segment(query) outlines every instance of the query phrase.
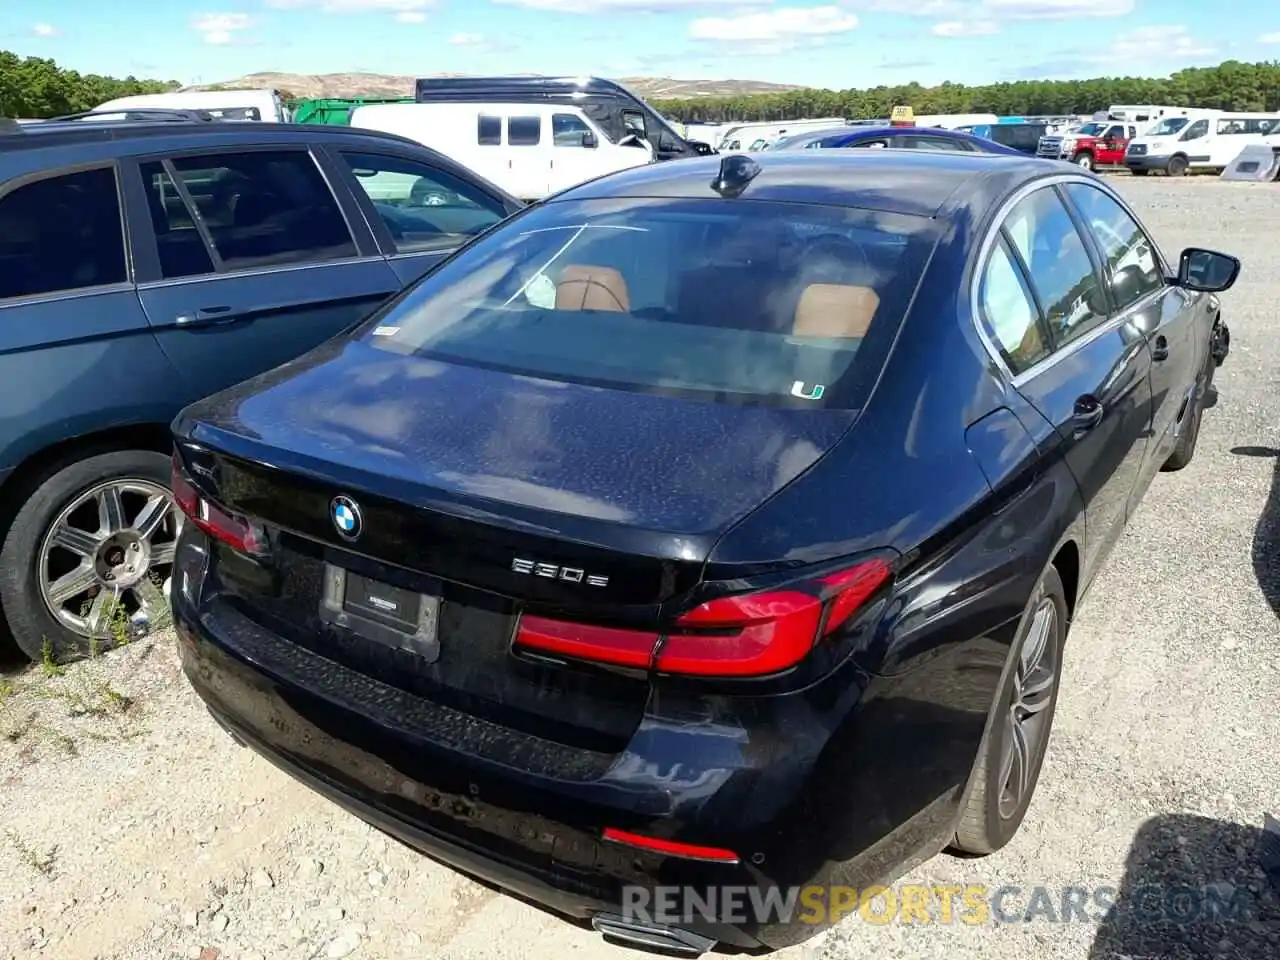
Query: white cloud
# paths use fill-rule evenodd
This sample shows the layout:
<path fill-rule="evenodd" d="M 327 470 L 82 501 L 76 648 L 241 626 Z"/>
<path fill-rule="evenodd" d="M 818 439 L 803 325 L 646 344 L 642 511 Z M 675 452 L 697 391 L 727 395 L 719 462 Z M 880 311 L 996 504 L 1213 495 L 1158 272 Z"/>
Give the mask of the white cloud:
<path fill-rule="evenodd" d="M 1134 12 L 1135 0 L 982 0 L 981 6 L 984 12 L 994 19 L 1017 20 L 1061 20 L 1091 18 L 1110 18 L 1124 16 Z"/>
<path fill-rule="evenodd" d="M 521 7 L 551 12 L 575 14 L 594 14 L 603 12 L 622 11 L 634 13 L 683 11 L 697 9 L 715 8 L 724 5 L 714 0 L 492 0 L 494 4 Z M 738 8 L 751 8 L 772 6 L 773 0 L 737 0 L 734 6 Z"/>
<path fill-rule="evenodd" d="M 940 22 L 934 25 L 931 31 L 934 36 L 950 38 L 993 35 L 1000 32 L 999 24 L 993 21 L 976 20 L 978 21 L 950 21 Z"/>
<path fill-rule="evenodd" d="M 1266 44 L 1280 44 L 1280 30 L 1262 35 L 1259 39 L 1260 42 Z"/>
<path fill-rule="evenodd" d="M 460 32 L 452 35 L 448 40 L 451 45 L 463 47 L 475 47 L 485 45 L 485 37 L 481 34 Z"/>
<path fill-rule="evenodd" d="M 857 28 L 859 22 L 857 16 L 834 5 L 804 8 L 780 8 L 766 12 L 744 14 L 734 17 L 708 17 L 695 20 L 690 27 L 689 34 L 692 39 L 728 42 L 766 43 L 775 42 L 791 42 L 806 38 L 819 38 L 848 32 Z"/>
<path fill-rule="evenodd" d="M 251 18 L 245 13 L 204 13 L 194 15 L 190 21 L 192 29 L 201 34 L 205 43 L 212 45 L 228 45 L 235 42 L 238 34 L 247 29 L 252 23 Z"/>
<path fill-rule="evenodd" d="M 1139 27 L 1117 36 L 1106 55 L 1095 57 L 1099 62 L 1113 62 L 1118 58 L 1134 58 L 1136 62 L 1143 60 L 1181 60 L 1213 54 L 1216 48 L 1191 34 L 1184 25 Z"/>
<path fill-rule="evenodd" d="M 44 38 L 56 36 L 59 32 L 55 27 L 47 23 L 36 23 L 31 28 L 31 33 L 35 36 Z"/>
<path fill-rule="evenodd" d="M 266 0 L 267 6 L 283 9 L 315 8 L 327 13 L 393 13 L 399 21 L 409 23 L 420 23 L 426 19 L 423 11 L 434 4 L 434 0 Z"/>

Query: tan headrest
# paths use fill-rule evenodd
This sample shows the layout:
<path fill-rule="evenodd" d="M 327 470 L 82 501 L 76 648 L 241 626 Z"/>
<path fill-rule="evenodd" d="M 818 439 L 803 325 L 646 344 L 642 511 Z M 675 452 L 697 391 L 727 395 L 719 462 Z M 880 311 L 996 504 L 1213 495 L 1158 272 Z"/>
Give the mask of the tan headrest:
<path fill-rule="evenodd" d="M 878 308 L 879 296 L 871 287 L 817 283 L 808 285 L 804 290 L 797 305 L 792 334 L 798 336 L 859 339 L 865 336 Z"/>
<path fill-rule="evenodd" d="M 629 297 L 626 282 L 618 270 L 608 267 L 584 265 L 567 265 L 562 270 L 556 288 L 555 309 L 565 311 L 588 310 L 618 312 L 629 312 Z"/>

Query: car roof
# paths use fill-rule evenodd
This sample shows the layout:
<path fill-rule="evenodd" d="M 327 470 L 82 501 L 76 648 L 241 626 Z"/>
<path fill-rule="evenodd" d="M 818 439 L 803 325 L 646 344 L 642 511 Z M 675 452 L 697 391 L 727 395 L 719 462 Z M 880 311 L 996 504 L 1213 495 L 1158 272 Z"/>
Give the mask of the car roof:
<path fill-rule="evenodd" d="M 232 144 L 248 141 L 266 143 L 325 137 L 344 137 L 389 140 L 423 149 L 421 145 L 405 137 L 359 128 L 313 124 L 302 124 L 231 120 L 148 120 L 78 120 L 37 122 L 0 129 L 0 153 L 82 145 L 130 144 L 165 139 L 183 142 L 182 147 L 205 144 Z M 108 151 L 114 154 L 128 153 L 130 148 Z M 107 115 L 126 111 L 103 111 Z"/>
<path fill-rule="evenodd" d="M 1059 164 L 1019 154 L 957 153 L 909 150 L 833 151 L 768 151 L 749 155 L 761 170 L 737 197 L 746 200 L 825 204 L 928 217 L 936 216 L 948 202 L 973 207 L 976 216 L 983 205 L 1035 178 L 1062 171 Z M 717 198 L 713 185 L 728 154 L 640 166 L 611 174 L 564 191 L 548 201 L 617 198 Z"/>

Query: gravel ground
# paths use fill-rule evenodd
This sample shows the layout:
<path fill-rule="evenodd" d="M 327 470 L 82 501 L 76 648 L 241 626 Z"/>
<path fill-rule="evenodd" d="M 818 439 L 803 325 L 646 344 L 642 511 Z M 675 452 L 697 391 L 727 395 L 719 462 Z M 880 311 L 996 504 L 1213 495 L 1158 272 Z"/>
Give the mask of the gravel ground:
<path fill-rule="evenodd" d="M 1168 251 L 1195 243 L 1236 252 L 1246 264 L 1239 285 L 1224 296 L 1234 352 L 1219 376 L 1220 403 L 1206 415 L 1196 462 L 1184 472 L 1159 477 L 1073 627 L 1057 722 L 1039 793 L 1019 836 L 1001 853 L 978 861 L 938 857 L 902 881 L 1017 887 L 1002 903 L 1006 915 L 1039 906 L 1030 922 L 875 925 L 855 917 L 783 959 L 864 957 L 1095 960 L 1213 957 L 1252 960 L 1280 956 L 1280 914 L 1256 853 L 1265 812 L 1280 814 L 1280 675 L 1275 657 L 1280 590 L 1277 466 L 1280 336 L 1273 324 L 1280 295 L 1280 186 L 1117 177 Z M 0 958 L 248 960 L 252 958 L 540 958 L 636 956 L 409 852 L 303 788 L 220 733 L 182 680 L 169 634 L 161 634 L 54 677 L 38 667 L 0 677 Z M 1211 887 L 1219 898 L 1243 897 L 1247 912 L 1233 920 L 1159 921 L 1128 909 L 1149 884 Z M 1099 892 L 1081 917 L 1060 914 L 1064 887 Z"/>

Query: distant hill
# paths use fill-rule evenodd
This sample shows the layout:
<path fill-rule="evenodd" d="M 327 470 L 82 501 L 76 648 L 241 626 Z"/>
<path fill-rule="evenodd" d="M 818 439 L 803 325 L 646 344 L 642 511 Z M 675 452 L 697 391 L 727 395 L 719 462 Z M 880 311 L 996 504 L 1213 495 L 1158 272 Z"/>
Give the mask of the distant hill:
<path fill-rule="evenodd" d="M 259 72 L 219 83 L 190 86 L 187 90 L 203 90 L 223 88 L 276 88 L 301 98 L 347 98 L 363 96 L 388 97 L 412 95 L 415 77 L 364 73 L 302 74 Z M 667 78 L 632 77 L 619 80 L 642 97 L 656 99 L 738 96 L 785 92 L 804 88 L 800 86 L 745 80 L 683 80 Z M 417 76 L 462 76 L 458 74 L 421 74 Z"/>

